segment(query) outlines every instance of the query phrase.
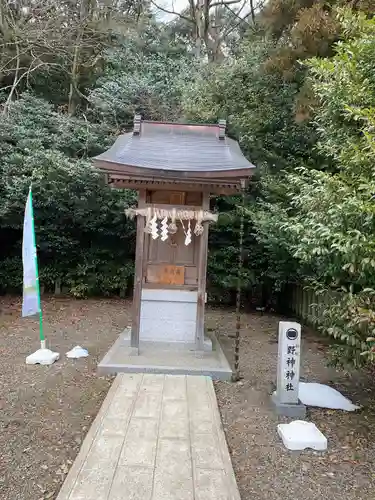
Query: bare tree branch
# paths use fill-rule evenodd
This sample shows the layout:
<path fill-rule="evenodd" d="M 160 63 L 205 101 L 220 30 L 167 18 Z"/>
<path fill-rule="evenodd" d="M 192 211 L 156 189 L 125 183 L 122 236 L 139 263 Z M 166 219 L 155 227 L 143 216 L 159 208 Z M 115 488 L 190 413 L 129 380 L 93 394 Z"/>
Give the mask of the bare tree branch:
<path fill-rule="evenodd" d="M 158 9 L 166 13 L 170 14 L 175 15 L 188 22 L 193 23 L 192 19 L 191 19 L 184 15 L 173 10 L 169 10 L 156 4 L 157 3 L 152 0 L 150 0 L 151 4 L 155 6 Z"/>
<path fill-rule="evenodd" d="M 250 4 L 251 14 L 253 24 L 255 24 L 255 14 L 254 1 L 252 0 L 250 0 Z"/>
<path fill-rule="evenodd" d="M 224 1 L 221 1 L 215 2 L 211 4 L 210 3 L 210 7 L 221 6 L 225 6 L 235 4 L 237 4 L 241 2 L 241 0 L 228 0 Z"/>
<path fill-rule="evenodd" d="M 249 24 L 246 19 L 250 16 L 250 13 L 245 15 L 244 17 L 241 17 L 240 14 L 246 4 L 246 0 L 241 7 L 238 12 L 234 11 L 232 8 L 227 5 L 225 6 L 227 10 L 229 10 L 239 21 L 239 22 L 230 26 L 229 24 L 228 28 L 225 31 L 223 36 L 227 36 L 238 28 L 243 23 L 249 26 Z"/>
<path fill-rule="evenodd" d="M 11 89 L 11 90 L 5 103 L 3 109 L 3 114 L 7 114 L 10 102 L 11 102 L 14 93 L 19 81 L 19 79 L 18 74 L 19 76 L 20 60 L 19 47 L 17 44 L 16 48 L 17 52 L 17 64 L 13 82 Z"/>

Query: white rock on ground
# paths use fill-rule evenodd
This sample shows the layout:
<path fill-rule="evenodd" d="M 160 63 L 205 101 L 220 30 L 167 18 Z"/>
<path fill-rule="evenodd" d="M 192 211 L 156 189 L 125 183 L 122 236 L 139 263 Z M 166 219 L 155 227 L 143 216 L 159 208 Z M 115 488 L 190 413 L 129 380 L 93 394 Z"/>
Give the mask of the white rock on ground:
<path fill-rule="evenodd" d="M 52 350 L 46 349 L 40 349 L 30 355 L 26 358 L 26 364 L 34 364 L 49 365 L 53 364 L 56 360 L 58 360 L 60 356 L 59 353 L 51 351 Z"/>
<path fill-rule="evenodd" d="M 76 346 L 71 350 L 66 353 L 66 356 L 69 358 L 79 358 L 86 357 L 89 355 L 88 351 L 80 346 Z"/>
<path fill-rule="evenodd" d="M 308 383 L 300 382 L 299 387 L 299 398 L 301 402 L 307 406 L 319 407 L 323 408 L 344 410 L 347 411 L 354 411 L 360 408 L 359 406 L 355 405 L 348 399 L 335 389 L 326 385 L 317 383 Z"/>
<path fill-rule="evenodd" d="M 278 433 L 287 449 L 292 450 L 303 450 L 307 448 L 310 448 L 314 450 L 323 451 L 327 449 L 327 439 L 314 423 L 298 420 L 297 420 L 287 424 L 279 424 L 277 427 Z"/>

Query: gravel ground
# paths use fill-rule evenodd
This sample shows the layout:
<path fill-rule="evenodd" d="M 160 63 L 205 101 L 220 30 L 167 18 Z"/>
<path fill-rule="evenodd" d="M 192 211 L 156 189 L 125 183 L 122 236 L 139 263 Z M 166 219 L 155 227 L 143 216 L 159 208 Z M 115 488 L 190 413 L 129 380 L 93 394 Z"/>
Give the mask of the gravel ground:
<path fill-rule="evenodd" d="M 27 366 L 24 358 L 38 347 L 38 325 L 34 319 L 20 319 L 20 300 L 7 298 L 0 301 L 0 349 L 2 365 L 0 371 L 0 500 L 37 500 L 54 499 L 111 384 L 111 379 L 96 377 L 96 364 L 130 320 L 130 302 L 118 300 L 102 300 L 77 301 L 66 299 L 44 299 L 46 335 L 51 346 L 62 354 L 62 359 L 50 367 Z M 304 333 L 304 351 L 302 375 L 310 380 L 332 384 L 366 408 L 356 414 L 324 410 L 310 410 L 309 416 L 328 437 L 330 450 L 324 454 L 309 452 L 293 454 L 283 449 L 276 434 L 277 421 L 269 404 L 269 395 L 273 389 L 277 353 L 276 330 L 279 317 L 253 315 L 245 316 L 241 348 L 241 365 L 243 378 L 238 384 L 216 383 L 219 404 L 237 478 L 243 500 L 314 500 L 323 499 L 358 500 L 374 498 L 374 461 L 375 407 L 373 386 L 365 375 L 355 374 L 350 378 L 325 367 L 324 348 L 311 333 Z M 232 354 L 232 340 L 227 336 L 235 329 L 235 316 L 231 311 L 213 310 L 207 312 L 207 327 L 218 332 L 228 356 Z M 75 345 L 87 347 L 91 356 L 87 359 L 67 360 L 64 354 Z"/>
<path fill-rule="evenodd" d="M 307 380 L 329 384 L 342 392 L 356 403 L 365 405 L 361 411 L 354 413 L 317 409 L 309 409 L 307 418 L 316 424 L 328 439 L 328 451 L 324 453 L 305 451 L 301 453 L 289 452 L 282 445 L 277 435 L 276 428 L 277 423 L 288 420 L 278 420 L 271 409 L 269 396 L 274 390 L 277 356 L 277 327 L 279 316 L 246 315 L 241 342 L 241 372 L 243 379 L 235 384 L 219 382 L 215 384 L 220 409 L 242 500 L 334 500 L 375 499 L 375 394 L 373 381 L 369 375 L 354 373 L 350 376 L 327 368 L 325 355 L 326 347 L 320 343 L 312 333 L 303 328 L 303 354 L 301 364 L 301 376 Z M 235 331 L 235 314 L 216 311 L 209 314 L 208 321 L 210 328 L 217 330 L 228 357 L 232 356 L 232 340 L 227 335 Z"/>
<path fill-rule="evenodd" d="M 111 379 L 99 378 L 96 374 L 97 363 L 117 337 L 119 332 L 128 324 L 130 307 L 125 301 L 105 300 L 75 301 L 67 299 L 55 299 L 43 300 L 45 312 L 45 330 L 49 345 L 61 354 L 61 359 L 50 367 L 30 366 L 25 365 L 25 357 L 38 348 L 38 323 L 33 319 L 20 319 L 20 300 L 4 299 L 0 302 L 0 352 L 1 356 L 0 379 L 0 500 L 42 500 L 55 498 L 70 466 L 77 454 L 83 439 L 102 403 L 111 383 Z M 64 354 L 77 344 L 89 349 L 90 357 L 85 359 L 68 360 Z"/>

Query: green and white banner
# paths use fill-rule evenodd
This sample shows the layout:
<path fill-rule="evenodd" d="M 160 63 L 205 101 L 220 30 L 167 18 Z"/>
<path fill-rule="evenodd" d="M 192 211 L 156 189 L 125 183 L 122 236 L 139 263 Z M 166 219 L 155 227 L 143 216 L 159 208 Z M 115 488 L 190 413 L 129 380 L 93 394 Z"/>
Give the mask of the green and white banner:
<path fill-rule="evenodd" d="M 32 200 L 32 189 L 30 187 L 25 210 L 23 232 L 22 256 L 23 264 L 23 293 L 22 316 L 25 317 L 37 314 L 41 312 L 38 273 L 34 223 Z"/>

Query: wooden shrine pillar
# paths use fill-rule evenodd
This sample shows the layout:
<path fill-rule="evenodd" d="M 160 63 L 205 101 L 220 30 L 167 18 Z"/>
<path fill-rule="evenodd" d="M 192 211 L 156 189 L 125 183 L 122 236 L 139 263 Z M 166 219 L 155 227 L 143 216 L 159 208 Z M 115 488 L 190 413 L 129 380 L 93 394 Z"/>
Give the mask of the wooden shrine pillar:
<path fill-rule="evenodd" d="M 209 223 L 207 222 L 203 222 L 204 228 L 203 234 L 199 238 L 199 246 L 198 267 L 197 271 L 198 285 L 197 308 L 196 325 L 196 333 L 195 337 L 196 341 L 196 348 L 199 352 L 204 350 L 204 325 L 205 305 L 206 283 L 208 249 L 208 241 Z M 210 196 L 208 192 L 203 192 L 202 206 L 203 210 L 209 210 L 209 206 Z"/>
<path fill-rule="evenodd" d="M 145 220 L 143 216 L 139 215 L 137 217 L 136 246 L 135 268 L 134 283 L 133 301 L 132 312 L 131 341 L 131 348 L 139 349 L 141 302 L 142 293 L 143 271 L 144 252 L 145 244 L 145 234 L 144 230 L 145 226 Z M 146 204 L 146 190 L 141 190 L 138 194 L 138 208 L 144 208 Z"/>

